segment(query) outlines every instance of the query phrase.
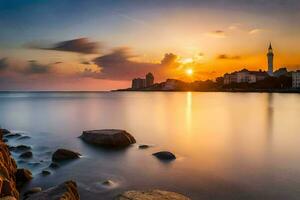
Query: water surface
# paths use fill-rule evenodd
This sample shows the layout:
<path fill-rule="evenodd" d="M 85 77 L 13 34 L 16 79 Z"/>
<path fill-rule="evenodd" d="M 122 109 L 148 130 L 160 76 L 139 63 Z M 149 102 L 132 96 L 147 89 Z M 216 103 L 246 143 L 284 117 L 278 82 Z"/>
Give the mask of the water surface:
<path fill-rule="evenodd" d="M 66 92 L 48 92 L 46 93 L 0 93 L 0 122 L 1 126 L 33 137 L 26 140 L 11 139 L 9 144 L 32 144 L 34 157 L 24 163 L 19 163 L 20 166 L 30 168 L 36 176 L 26 187 L 42 186 L 44 189 L 70 179 L 77 181 L 82 199 L 112 199 L 119 193 L 129 189 L 152 189 L 156 188 L 174 191 L 184 194 L 196 200 L 207 199 L 300 199 L 300 132 L 299 128 L 300 94 L 235 93 L 153 92 L 88 93 Z M 82 142 L 78 137 L 84 129 L 118 128 L 128 130 L 136 139 L 138 144 L 151 144 L 152 148 L 140 150 L 136 144 L 122 151 L 113 151 L 96 148 Z M 50 176 L 42 177 L 39 173 L 49 165 L 52 151 L 59 147 L 68 148 L 79 152 L 84 156 L 78 160 L 67 163 L 57 170 L 53 170 Z M 162 163 L 150 154 L 161 150 L 168 150 L 173 152 L 177 155 L 178 159 L 170 163 Z M 111 187 L 104 186 L 100 183 L 108 179 L 114 180 L 115 184 Z M 14 154 L 18 161 L 18 154 Z"/>

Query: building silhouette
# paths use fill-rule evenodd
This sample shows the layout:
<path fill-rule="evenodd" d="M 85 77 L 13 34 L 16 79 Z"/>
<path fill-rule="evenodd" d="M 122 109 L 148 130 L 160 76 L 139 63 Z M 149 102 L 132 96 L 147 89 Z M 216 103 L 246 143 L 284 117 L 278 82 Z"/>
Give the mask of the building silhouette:
<path fill-rule="evenodd" d="M 264 80 L 266 78 L 270 76 L 273 76 L 273 60 L 274 56 L 272 47 L 271 42 L 268 49 L 267 57 L 268 65 L 268 72 L 260 70 L 258 71 L 250 71 L 246 69 L 240 70 L 242 71 L 238 71 L 231 73 L 226 73 L 224 76 L 224 84 L 239 83 L 255 83 L 258 81 Z M 279 75 L 283 73 L 283 70 L 281 70 L 279 74 L 279 71 L 278 74 Z"/>
<path fill-rule="evenodd" d="M 146 87 L 152 86 L 154 83 L 154 78 L 153 74 L 149 72 L 146 76 Z"/>
<path fill-rule="evenodd" d="M 132 87 L 130 88 L 135 89 L 141 89 L 145 88 L 150 87 L 153 85 L 154 85 L 154 78 L 153 74 L 149 72 L 148 74 L 147 72 L 145 79 L 143 78 L 134 78 L 132 81 Z"/>
<path fill-rule="evenodd" d="M 300 88 L 300 70 L 296 70 L 298 71 L 292 72 L 292 87 L 295 88 Z"/>
<path fill-rule="evenodd" d="M 271 43 L 270 44 L 268 50 L 267 56 L 268 64 L 268 72 L 269 76 L 273 76 L 273 59 L 274 55 Z"/>

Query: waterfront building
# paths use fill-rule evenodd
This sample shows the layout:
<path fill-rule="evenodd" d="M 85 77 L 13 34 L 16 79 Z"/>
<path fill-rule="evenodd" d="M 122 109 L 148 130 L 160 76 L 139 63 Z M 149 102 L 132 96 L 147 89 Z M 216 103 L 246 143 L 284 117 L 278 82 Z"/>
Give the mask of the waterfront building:
<path fill-rule="evenodd" d="M 234 72 L 230 74 L 226 73 L 224 76 L 224 84 L 239 83 L 254 83 L 261 80 L 266 79 L 264 78 L 268 77 L 268 73 L 265 73 L 267 72 L 261 70 L 257 71 L 250 71 L 246 69 L 242 69 L 244 70 Z"/>
<path fill-rule="evenodd" d="M 292 72 L 292 87 L 295 88 L 300 88 L 300 70 L 296 70 L 298 71 Z"/>
<path fill-rule="evenodd" d="M 273 61 L 274 55 L 271 43 L 270 44 L 268 50 L 267 56 L 268 64 L 268 72 L 269 76 L 273 76 Z"/>
<path fill-rule="evenodd" d="M 141 78 L 136 78 L 132 80 L 132 89 L 138 89 L 145 88 L 146 84 L 146 80 Z"/>
<path fill-rule="evenodd" d="M 154 83 L 154 78 L 153 74 L 149 72 L 146 76 L 146 87 L 149 87 L 153 85 Z"/>

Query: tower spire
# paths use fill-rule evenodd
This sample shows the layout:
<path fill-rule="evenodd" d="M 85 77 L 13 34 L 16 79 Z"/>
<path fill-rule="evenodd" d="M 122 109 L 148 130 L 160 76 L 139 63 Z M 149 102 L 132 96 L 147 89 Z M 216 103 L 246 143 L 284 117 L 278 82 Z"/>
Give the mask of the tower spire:
<path fill-rule="evenodd" d="M 271 41 L 269 45 L 269 50 L 272 50 L 272 46 Z"/>

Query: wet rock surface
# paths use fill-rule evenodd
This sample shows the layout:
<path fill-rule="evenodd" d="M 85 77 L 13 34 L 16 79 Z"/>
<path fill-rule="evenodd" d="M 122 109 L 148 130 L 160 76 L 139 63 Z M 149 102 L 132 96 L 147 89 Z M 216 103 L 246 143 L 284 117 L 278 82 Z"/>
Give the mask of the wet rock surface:
<path fill-rule="evenodd" d="M 124 194 L 119 195 L 118 200 L 189 200 L 191 199 L 183 195 L 173 192 L 158 190 L 141 191 L 137 191 L 133 190 L 132 191 L 128 191 L 123 193 Z"/>
<path fill-rule="evenodd" d="M 100 130 L 96 130 L 84 131 L 80 137 L 82 140 L 88 143 L 99 146 L 103 147 L 116 148 L 125 147 L 130 145 L 136 143 L 136 141 L 134 137 L 130 134 L 124 130 L 114 129 L 104 129 Z"/>

